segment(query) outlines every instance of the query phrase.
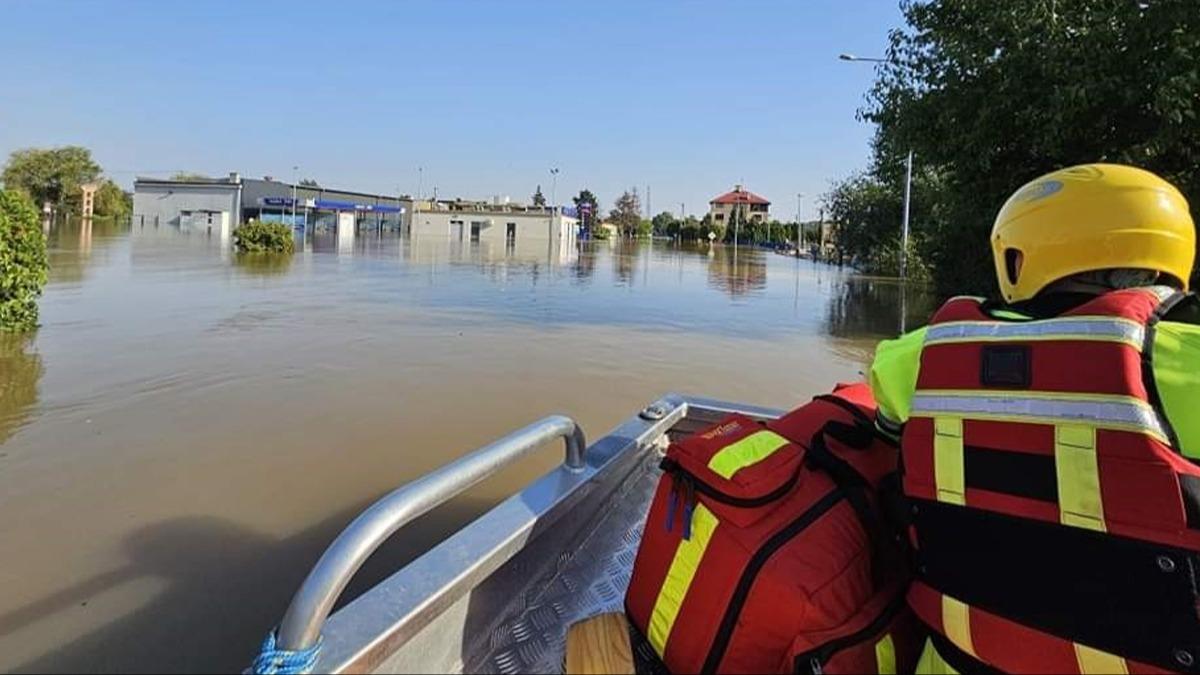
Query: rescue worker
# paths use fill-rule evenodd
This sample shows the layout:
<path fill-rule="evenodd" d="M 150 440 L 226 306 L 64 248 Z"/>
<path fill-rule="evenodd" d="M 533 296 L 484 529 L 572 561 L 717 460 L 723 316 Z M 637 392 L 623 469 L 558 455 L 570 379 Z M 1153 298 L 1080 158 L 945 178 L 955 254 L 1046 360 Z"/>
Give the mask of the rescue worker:
<path fill-rule="evenodd" d="M 880 344 L 870 374 L 880 429 L 900 441 L 917 574 L 907 599 L 930 633 L 917 672 L 1137 672 L 1200 669 L 1200 591 L 1200 466 L 1200 311 L 1187 289 L 1195 254 L 1195 228 L 1186 200 L 1174 186 L 1150 172 L 1123 165 L 1091 164 L 1054 171 L 1020 188 L 999 210 L 990 238 L 1003 303 L 963 297 L 950 299 L 924 328 Z"/>

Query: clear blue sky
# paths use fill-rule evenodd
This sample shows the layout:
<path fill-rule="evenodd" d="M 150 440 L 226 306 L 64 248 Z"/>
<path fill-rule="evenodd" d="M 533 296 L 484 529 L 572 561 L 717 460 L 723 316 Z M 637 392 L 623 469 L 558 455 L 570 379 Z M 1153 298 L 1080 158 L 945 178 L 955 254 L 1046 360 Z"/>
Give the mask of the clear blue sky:
<path fill-rule="evenodd" d="M 419 165 L 426 194 L 436 185 L 440 196 L 484 197 L 502 193 L 526 201 L 539 182 L 550 197 L 550 166 L 559 166 L 558 201 L 586 186 L 596 192 L 606 210 L 623 188 L 652 186 L 652 209 L 702 213 L 708 200 L 740 181 L 772 200 L 777 218 L 793 217 L 797 191 L 805 192 L 805 218 L 816 216 L 815 199 L 832 180 L 866 164 L 871 127 L 854 119 L 873 77 L 872 64 L 840 62 L 838 52 L 880 55 L 889 29 L 902 23 L 896 0 L 832 0 L 712 3 L 623 1 L 331 2 L 153 2 L 5 1 L 5 36 L 0 45 L 0 154 L 28 146 L 85 145 L 114 179 L 128 187 L 135 175 L 187 170 L 222 175 L 230 171 L 292 179 L 292 167 L 328 186 L 392 193 L 417 191 Z"/>

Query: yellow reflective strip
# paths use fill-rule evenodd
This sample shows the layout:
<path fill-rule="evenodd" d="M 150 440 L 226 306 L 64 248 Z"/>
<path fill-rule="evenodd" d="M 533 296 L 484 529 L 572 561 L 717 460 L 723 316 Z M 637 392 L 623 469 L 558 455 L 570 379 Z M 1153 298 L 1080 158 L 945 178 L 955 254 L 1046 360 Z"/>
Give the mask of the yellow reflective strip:
<path fill-rule="evenodd" d="M 936 650 L 931 640 L 927 638 L 926 642 L 923 649 L 916 667 L 915 672 L 922 675 L 960 675 Z"/>
<path fill-rule="evenodd" d="M 653 607 L 648 629 L 648 640 L 661 658 L 664 654 L 666 644 L 695 574 L 702 560 L 712 535 L 719 523 L 717 519 L 703 504 L 697 503 L 694 509 L 690 540 L 681 541 Z"/>
<path fill-rule="evenodd" d="M 1055 431 L 1055 459 L 1061 522 L 1067 525 L 1106 532 L 1095 444 L 1096 431 L 1094 427 L 1079 425 L 1059 425 Z"/>
<path fill-rule="evenodd" d="M 960 505 L 965 505 L 965 492 L 964 451 L 962 433 L 962 418 L 936 417 L 934 421 L 935 432 L 934 443 L 934 473 L 938 501 Z"/>
<path fill-rule="evenodd" d="M 971 636 L 969 617 L 969 607 L 960 601 L 947 595 L 942 594 L 942 611 L 943 629 L 947 638 L 959 648 L 973 657 L 978 658 L 975 653 Z"/>
<path fill-rule="evenodd" d="M 725 479 L 731 479 L 735 472 L 764 460 L 789 442 L 786 439 L 771 431 L 763 430 L 750 435 L 724 448 L 712 456 L 708 464 L 708 468 Z"/>
<path fill-rule="evenodd" d="M 877 672 L 881 675 L 893 675 L 897 674 L 896 665 L 895 648 L 894 643 L 890 634 L 886 634 L 875 645 L 875 651 L 877 668 Z"/>
<path fill-rule="evenodd" d="M 1074 648 L 1080 673 L 1084 675 L 1110 675 L 1115 674 L 1128 675 L 1128 667 L 1124 658 L 1083 645 L 1079 643 L 1074 643 Z"/>

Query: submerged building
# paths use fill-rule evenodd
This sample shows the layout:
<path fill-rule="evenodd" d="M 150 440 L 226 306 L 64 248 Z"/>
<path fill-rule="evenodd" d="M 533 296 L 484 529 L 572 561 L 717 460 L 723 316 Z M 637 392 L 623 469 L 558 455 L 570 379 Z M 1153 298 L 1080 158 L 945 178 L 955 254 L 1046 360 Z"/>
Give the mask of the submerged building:
<path fill-rule="evenodd" d="M 326 225 L 342 229 L 368 226 L 403 228 L 409 226 L 412 201 L 408 196 L 395 196 L 288 183 L 267 178 L 250 180 L 235 172 L 223 178 L 166 179 L 139 177 L 134 181 L 133 222 L 135 226 L 168 225 L 186 229 L 198 229 L 226 235 L 237 225 L 250 219 L 288 223 L 298 227 Z"/>
<path fill-rule="evenodd" d="M 497 196 L 490 201 L 450 200 L 426 200 L 413 203 L 410 234 L 414 238 L 444 238 L 454 241 L 472 241 L 489 242 L 546 241 L 564 245 L 574 244 L 578 231 L 578 220 L 572 208 L 517 204 Z"/>

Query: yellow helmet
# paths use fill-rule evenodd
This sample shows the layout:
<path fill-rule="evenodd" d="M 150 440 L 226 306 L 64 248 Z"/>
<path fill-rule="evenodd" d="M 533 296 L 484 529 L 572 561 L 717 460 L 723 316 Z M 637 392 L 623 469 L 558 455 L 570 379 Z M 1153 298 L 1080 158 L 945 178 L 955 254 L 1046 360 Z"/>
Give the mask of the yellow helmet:
<path fill-rule="evenodd" d="M 1195 228 L 1186 199 L 1174 186 L 1153 173 L 1129 166 L 1109 164 L 1087 164 L 1054 171 L 1025 185 L 1010 197 L 998 212 L 990 238 L 1002 296 L 1010 303 L 1030 299 L 1053 282 L 1081 272 L 1120 268 L 1153 270 L 1169 275 L 1185 291 L 1195 256 Z"/>

